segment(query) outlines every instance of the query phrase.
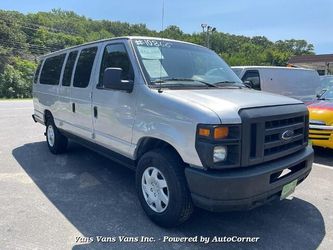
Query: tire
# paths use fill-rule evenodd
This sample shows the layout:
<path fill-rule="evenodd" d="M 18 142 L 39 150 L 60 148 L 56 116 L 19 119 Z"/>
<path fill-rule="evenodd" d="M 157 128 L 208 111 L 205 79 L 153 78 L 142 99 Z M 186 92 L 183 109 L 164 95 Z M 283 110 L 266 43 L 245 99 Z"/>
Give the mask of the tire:
<path fill-rule="evenodd" d="M 59 154 L 63 153 L 67 150 L 68 140 L 64 135 L 62 135 L 55 125 L 53 119 L 51 118 L 49 118 L 46 123 L 46 139 L 49 150 L 54 154 Z"/>
<path fill-rule="evenodd" d="M 188 220 L 193 212 L 193 205 L 187 183 L 184 173 L 184 166 L 179 156 L 171 150 L 166 148 L 167 149 L 158 149 L 147 152 L 139 160 L 136 173 L 136 188 L 140 202 L 145 212 L 150 219 L 158 225 L 164 227 L 174 227 Z"/>

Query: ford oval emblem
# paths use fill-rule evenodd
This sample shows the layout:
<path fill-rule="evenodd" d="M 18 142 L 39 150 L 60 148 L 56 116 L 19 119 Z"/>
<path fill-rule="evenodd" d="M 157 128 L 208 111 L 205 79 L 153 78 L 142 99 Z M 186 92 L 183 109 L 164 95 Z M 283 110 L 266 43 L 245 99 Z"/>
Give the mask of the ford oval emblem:
<path fill-rule="evenodd" d="M 286 141 L 292 139 L 293 135 L 294 135 L 294 131 L 290 130 L 287 130 L 283 132 L 281 136 L 282 139 Z"/>

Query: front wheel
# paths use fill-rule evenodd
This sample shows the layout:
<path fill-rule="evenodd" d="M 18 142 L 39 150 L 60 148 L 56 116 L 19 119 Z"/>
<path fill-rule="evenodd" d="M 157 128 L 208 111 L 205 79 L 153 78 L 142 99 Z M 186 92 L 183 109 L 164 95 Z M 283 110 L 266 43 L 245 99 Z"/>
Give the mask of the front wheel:
<path fill-rule="evenodd" d="M 49 150 L 54 154 L 59 154 L 65 152 L 67 148 L 68 140 L 65 136 L 61 134 L 55 125 L 53 120 L 51 119 L 49 120 L 48 121 L 46 127 L 46 139 L 48 146 Z"/>
<path fill-rule="evenodd" d="M 179 156 L 170 149 L 158 149 L 145 153 L 139 161 L 136 174 L 136 187 L 141 205 L 149 218 L 157 224 L 164 227 L 170 227 L 179 225 L 189 219 L 193 211 L 193 206 L 187 184 L 184 174 L 184 167 Z"/>

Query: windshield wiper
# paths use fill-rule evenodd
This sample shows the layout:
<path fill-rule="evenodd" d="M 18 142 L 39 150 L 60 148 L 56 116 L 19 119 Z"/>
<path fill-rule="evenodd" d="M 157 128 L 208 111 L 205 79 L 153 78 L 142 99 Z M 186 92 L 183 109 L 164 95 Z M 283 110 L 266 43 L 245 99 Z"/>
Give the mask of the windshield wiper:
<path fill-rule="evenodd" d="M 160 79 L 150 82 L 153 83 L 164 83 L 172 81 L 187 82 L 198 82 L 206 85 L 207 86 L 217 88 L 219 87 L 215 85 L 204 81 L 192 79 L 193 78 L 163 78 L 165 79 Z"/>

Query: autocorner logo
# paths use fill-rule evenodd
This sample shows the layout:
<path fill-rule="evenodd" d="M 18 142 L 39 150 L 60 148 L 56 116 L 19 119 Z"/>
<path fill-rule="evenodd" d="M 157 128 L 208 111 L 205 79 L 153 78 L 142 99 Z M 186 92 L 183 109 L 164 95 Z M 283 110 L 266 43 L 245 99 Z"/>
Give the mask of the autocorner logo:
<path fill-rule="evenodd" d="M 281 135 L 281 138 L 286 141 L 292 139 L 293 135 L 294 135 L 294 131 L 290 130 L 288 130 L 284 131 Z"/>

